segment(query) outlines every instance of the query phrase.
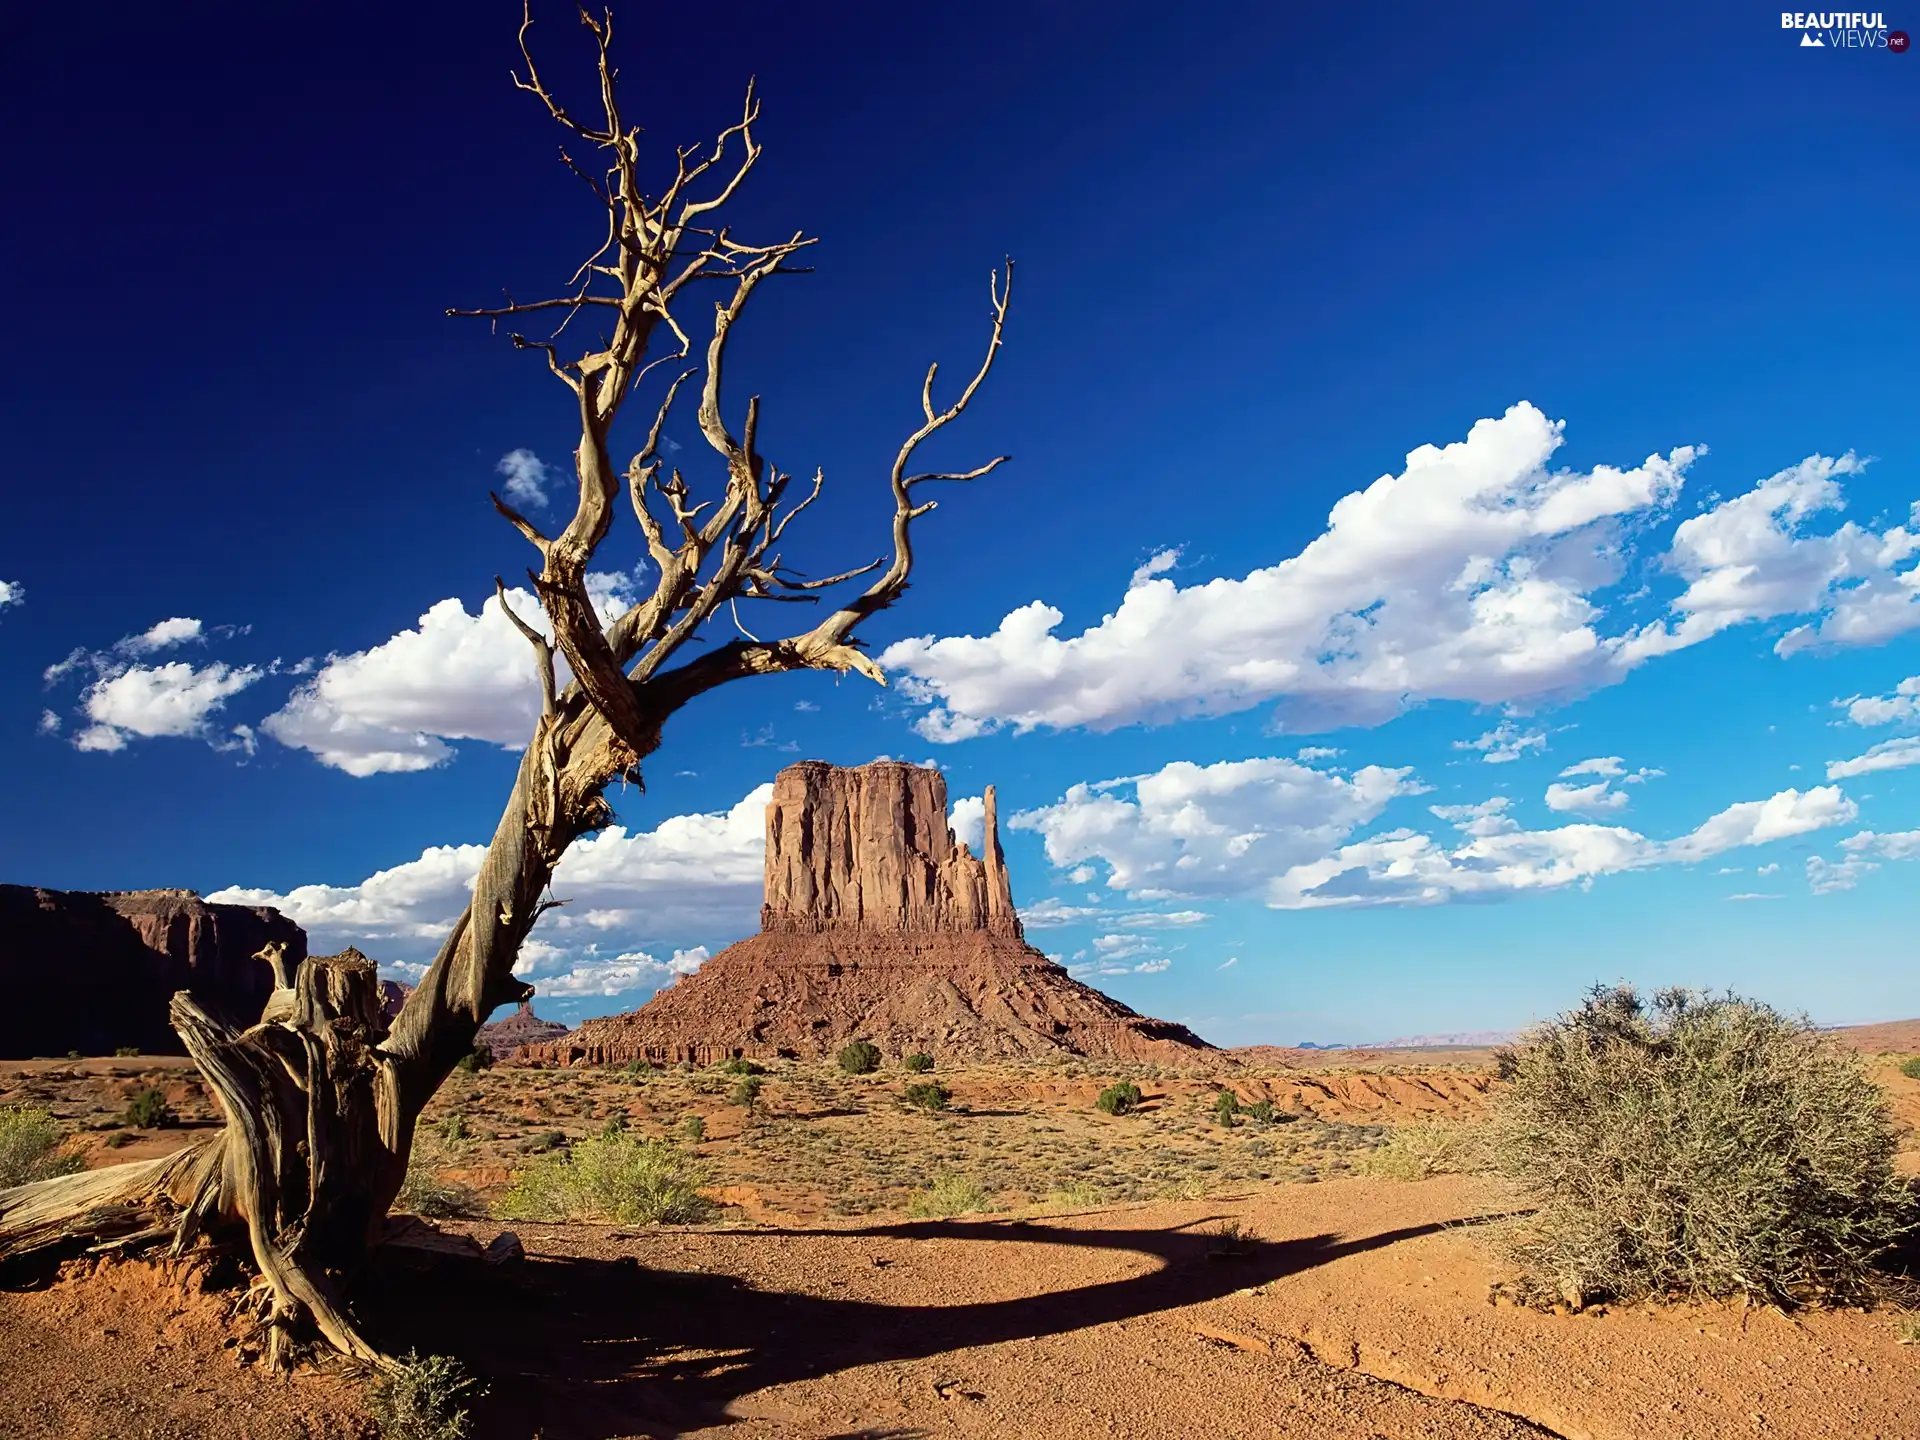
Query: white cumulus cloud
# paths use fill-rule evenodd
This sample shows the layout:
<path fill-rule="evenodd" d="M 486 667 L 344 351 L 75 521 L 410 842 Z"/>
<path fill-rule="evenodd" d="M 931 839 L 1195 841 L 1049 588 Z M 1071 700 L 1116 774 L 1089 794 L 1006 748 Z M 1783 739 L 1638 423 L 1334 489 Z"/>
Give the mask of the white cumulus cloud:
<path fill-rule="evenodd" d="M 1686 582 L 1667 619 L 1602 633 L 1603 608 L 1593 597 L 1618 583 L 1638 556 L 1637 533 L 1667 515 L 1699 450 L 1685 446 L 1626 469 L 1549 470 L 1563 427 L 1526 402 L 1474 425 L 1464 441 L 1410 452 L 1404 470 L 1345 496 L 1331 509 L 1326 530 L 1297 555 L 1238 579 L 1222 578 L 1182 588 L 1168 578 L 1137 573 L 1114 611 L 1079 635 L 1057 635 L 1064 613 L 1040 599 L 1011 612 L 989 636 L 914 637 L 888 647 L 880 663 L 902 674 L 902 691 L 928 708 L 916 724 L 928 738 L 950 743 L 1001 728 L 1111 728 L 1232 712 L 1273 700 L 1289 730 L 1378 723 L 1419 702 L 1450 699 L 1485 705 L 1541 703 L 1614 682 L 1648 659 L 1693 645 L 1737 623 L 1791 616 L 1806 620 L 1778 644 L 1783 656 L 1812 644 L 1874 644 L 1920 624 L 1920 568 L 1910 563 L 1920 543 L 1904 526 L 1877 533 L 1849 523 L 1820 535 L 1811 526 L 1842 503 L 1838 479 L 1862 469 L 1856 457 L 1811 457 L 1677 527 L 1665 566 Z"/>
<path fill-rule="evenodd" d="M 260 727 L 288 747 L 308 750 L 324 764 L 357 777 L 430 769 L 452 758 L 451 740 L 477 740 L 516 750 L 528 741 L 542 705 L 533 652 L 493 595 L 472 615 L 457 597 L 436 602 L 412 627 L 367 650 L 332 657 Z M 594 573 L 588 585 L 602 620 L 610 623 L 633 599 L 627 576 Z M 552 634 L 543 609 L 527 589 L 506 591 L 514 612 L 542 634 Z M 557 682 L 564 686 L 570 677 L 563 660 L 556 660 Z"/>
<path fill-rule="evenodd" d="M 25 603 L 25 586 L 18 582 L 0 581 L 0 609 Z"/>
<path fill-rule="evenodd" d="M 1042 835 L 1050 862 L 1063 867 L 1099 860 L 1109 869 L 1108 885 L 1146 899 L 1238 893 L 1249 888 L 1249 877 L 1270 876 L 1315 855 L 1379 814 L 1392 799 L 1425 791 L 1408 770 L 1367 766 L 1348 776 L 1313 769 L 1277 756 L 1203 766 L 1178 760 L 1151 774 L 1071 788 L 1058 803 L 1017 814 L 1009 824 Z"/>
<path fill-rule="evenodd" d="M 1920 737 L 1904 737 L 1877 743 L 1860 755 L 1844 760 L 1831 761 L 1825 766 L 1828 780 L 1842 779 L 1920 764 Z"/>
<path fill-rule="evenodd" d="M 1535 832 L 1516 828 L 1469 835 L 1465 843 L 1449 847 L 1424 834 L 1405 828 L 1346 845 L 1321 859 L 1292 868 L 1267 886 L 1267 903 L 1275 909 L 1301 909 L 1339 906 L 1440 904 L 1459 898 L 1485 899 L 1588 883 L 1599 876 L 1666 863 L 1684 863 L 1850 821 L 1858 811 L 1834 786 L 1804 792 L 1788 790 L 1765 800 L 1732 805 L 1680 839 L 1660 843 L 1627 828 L 1580 823 Z"/>
<path fill-rule="evenodd" d="M 662 939 L 730 941 L 757 928 L 763 881 L 764 817 L 772 785 L 761 785 L 725 812 L 671 816 L 647 832 L 614 826 L 576 842 L 566 853 L 552 882 L 552 894 L 568 903 L 542 917 L 522 959 L 537 985 L 541 975 L 595 963 L 640 963 L 632 957 Z M 234 885 L 207 897 L 215 902 L 274 906 L 309 930 L 315 949 L 327 952 L 352 943 L 384 962 L 428 959 L 468 901 L 486 849 L 480 843 L 429 847 L 418 857 L 349 884 L 306 883 L 283 891 Z"/>
<path fill-rule="evenodd" d="M 95 680 L 82 695 L 82 711 L 91 723 L 73 741 L 82 751 L 115 752 L 136 738 L 177 737 L 214 738 L 211 721 L 228 699 L 255 682 L 263 672 L 253 667 L 232 668 L 217 662 L 199 668 L 180 661 L 157 666 L 130 666 Z"/>
<path fill-rule="evenodd" d="M 518 507 L 544 507 L 548 499 L 546 487 L 551 475 L 549 467 L 530 449 L 517 448 L 502 456 L 495 466 L 496 473 L 505 478 L 504 493 L 507 500 Z"/>
<path fill-rule="evenodd" d="M 1454 749 L 1479 751 L 1484 762 L 1491 764 L 1509 763 L 1517 760 L 1530 751 L 1544 751 L 1547 739 L 1543 732 L 1523 730 L 1511 721 L 1504 721 L 1493 729 L 1472 740 L 1454 742 Z"/>
<path fill-rule="evenodd" d="M 1913 676 L 1898 682 L 1892 694 L 1885 696 L 1855 696 L 1833 701 L 1834 706 L 1846 709 L 1848 720 L 1859 727 L 1906 723 L 1920 719 L 1920 676 Z"/>
<path fill-rule="evenodd" d="M 1614 788 L 1615 782 L 1625 785 L 1643 783 L 1664 773 L 1647 767 L 1629 773 L 1619 756 L 1594 757 L 1569 766 L 1560 772 L 1561 781 L 1550 784 L 1544 798 L 1549 809 L 1563 813 L 1610 813 L 1626 808 L 1630 802 L 1628 794 Z M 1582 785 L 1562 783 L 1567 779 L 1598 777 Z"/>

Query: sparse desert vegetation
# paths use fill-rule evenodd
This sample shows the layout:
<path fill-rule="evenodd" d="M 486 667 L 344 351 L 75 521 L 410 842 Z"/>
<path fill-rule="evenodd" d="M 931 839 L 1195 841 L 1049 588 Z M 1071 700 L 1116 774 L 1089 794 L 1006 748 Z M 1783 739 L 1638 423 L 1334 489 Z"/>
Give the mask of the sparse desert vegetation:
<path fill-rule="evenodd" d="M 1871 1299 L 1876 1292 L 1875 1264 L 1913 1224 L 1914 1192 L 1894 1168 L 1900 1138 L 1884 1094 L 1872 1083 L 1861 1055 L 1842 1042 L 1752 1000 L 1663 991 L 1646 1001 L 1629 987 L 1597 988 L 1579 1008 L 1550 1022 L 1500 1061 L 1505 1085 L 1495 1100 L 1486 1153 L 1537 1209 L 1512 1241 L 1525 1286 L 1552 1300 L 1740 1297 L 1771 1304 Z"/>
<path fill-rule="evenodd" d="M 83 1164 L 81 1156 L 67 1145 L 59 1123 L 49 1111 L 36 1104 L 0 1105 L 0 1189 L 79 1170 Z"/>
<path fill-rule="evenodd" d="M 534 1161 L 518 1173 L 497 1206 L 502 1217 L 557 1221 L 604 1221 L 632 1225 L 696 1222 L 709 1217 L 715 1207 L 700 1191 L 709 1174 L 680 1148 L 668 1142 L 609 1130 Z"/>

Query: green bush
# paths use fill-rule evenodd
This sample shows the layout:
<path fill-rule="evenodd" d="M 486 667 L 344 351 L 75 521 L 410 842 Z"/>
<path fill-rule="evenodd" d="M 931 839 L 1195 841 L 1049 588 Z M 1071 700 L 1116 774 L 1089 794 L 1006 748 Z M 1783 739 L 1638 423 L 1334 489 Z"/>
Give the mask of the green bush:
<path fill-rule="evenodd" d="M 1908 1058 L 1899 1065 L 1899 1072 L 1907 1078 L 1920 1079 L 1920 1056 L 1914 1056 Z"/>
<path fill-rule="evenodd" d="M 456 1069 L 466 1073 L 472 1073 L 491 1068 L 494 1062 L 493 1054 L 490 1048 L 483 1044 L 477 1044 L 456 1063 Z"/>
<path fill-rule="evenodd" d="M 457 1112 L 447 1116 L 442 1125 L 441 1132 L 442 1139 L 450 1144 L 462 1142 L 470 1137 L 470 1130 L 465 1117 Z"/>
<path fill-rule="evenodd" d="M 1263 1098 L 1250 1103 L 1243 1107 L 1244 1113 L 1252 1119 L 1264 1124 L 1273 1122 L 1275 1118 L 1274 1106 L 1270 1099 Z"/>
<path fill-rule="evenodd" d="M 134 1137 L 123 1130 L 114 1130 L 103 1138 L 102 1145 L 106 1148 L 122 1148 L 131 1143 Z"/>
<path fill-rule="evenodd" d="M 1482 1167 L 1481 1137 L 1467 1126 L 1441 1121 L 1417 1121 L 1395 1128 L 1381 1146 L 1360 1156 L 1357 1167 L 1361 1173 L 1389 1179 L 1412 1181 L 1443 1174 L 1468 1173 Z"/>
<path fill-rule="evenodd" d="M 932 1071 L 935 1063 L 932 1056 L 923 1052 L 915 1052 L 905 1056 L 902 1063 L 905 1070 L 914 1073 L 926 1073 Z"/>
<path fill-rule="evenodd" d="M 1631 987 L 1596 987 L 1580 1007 L 1542 1026 L 1520 1046 L 1499 1056 L 1503 1087 L 1496 1096 L 1488 1152 L 1492 1165 L 1515 1181 L 1537 1211 L 1511 1238 L 1512 1253 L 1522 1270 L 1521 1290 L 1538 1298 L 1747 1297 L 1774 1304 L 1869 1299 L 1878 1291 L 1872 1266 L 1911 1226 L 1912 1193 L 1893 1171 L 1897 1137 L 1884 1095 L 1869 1079 L 1863 1059 L 1837 1039 L 1755 1001 L 1662 990 L 1648 1006 Z"/>
<path fill-rule="evenodd" d="M 42 1107 L 31 1105 L 0 1106 L 0 1190 L 33 1181 L 76 1172 L 84 1167 L 81 1156 L 65 1148 L 61 1128 L 53 1115 Z"/>
<path fill-rule="evenodd" d="M 445 1356 L 421 1357 L 410 1351 L 396 1370 L 379 1373 L 368 1390 L 368 1409 L 383 1440 L 462 1440 L 471 1432 L 465 1403 L 486 1393 L 455 1359 Z"/>
<path fill-rule="evenodd" d="M 175 1118 L 169 1104 L 160 1090 L 148 1087 L 132 1096 L 125 1113 L 125 1123 L 135 1128 L 146 1129 L 167 1127 L 173 1124 Z"/>
<path fill-rule="evenodd" d="M 116 1047 L 114 1055 L 122 1058 L 139 1056 L 142 1052 L 139 1046 L 128 1045 Z"/>
<path fill-rule="evenodd" d="M 862 1040 L 855 1040 L 841 1048 L 837 1055 L 837 1062 L 841 1070 L 849 1074 L 862 1074 L 871 1073 L 879 1068 L 882 1057 L 878 1048 L 869 1042 Z"/>
<path fill-rule="evenodd" d="M 932 1081 L 906 1085 L 902 1096 L 908 1104 L 932 1112 L 945 1110 L 951 1099 L 951 1091 L 940 1082 Z"/>
<path fill-rule="evenodd" d="M 1100 1092 L 1095 1103 L 1098 1110 L 1109 1115 L 1118 1116 L 1127 1114 L 1138 1107 L 1143 1098 L 1140 1088 L 1131 1081 L 1122 1081 L 1107 1087 Z"/>
<path fill-rule="evenodd" d="M 972 1178 L 949 1172 L 937 1176 L 928 1189 L 916 1193 L 909 1201 L 908 1214 L 916 1218 L 938 1218 L 990 1209 L 988 1195 L 981 1185 Z"/>
<path fill-rule="evenodd" d="M 682 1118 L 678 1126 L 678 1132 L 683 1139 L 698 1146 L 704 1139 L 706 1134 L 706 1123 L 703 1117 L 690 1113 Z"/>
<path fill-rule="evenodd" d="M 1224 1126 L 1231 1128 L 1239 1123 L 1240 1105 L 1237 1095 L 1234 1091 L 1224 1089 L 1217 1093 L 1213 1108 L 1213 1113 L 1217 1122 Z"/>
<path fill-rule="evenodd" d="M 612 1134 L 579 1141 L 565 1154 L 543 1158 L 519 1173 L 500 1205 L 500 1213 L 509 1218 L 555 1221 L 600 1220 L 629 1225 L 694 1222 L 707 1218 L 713 1207 L 698 1191 L 708 1176 L 682 1149 L 662 1140 Z"/>
<path fill-rule="evenodd" d="M 747 1074 L 740 1077 L 732 1087 L 729 1096 L 729 1103 L 751 1109 L 755 1108 L 765 1081 L 759 1075 Z"/>
<path fill-rule="evenodd" d="M 742 1057 L 733 1057 L 719 1067 L 723 1073 L 744 1076 L 758 1076 L 764 1074 L 764 1067 L 753 1061 Z"/>

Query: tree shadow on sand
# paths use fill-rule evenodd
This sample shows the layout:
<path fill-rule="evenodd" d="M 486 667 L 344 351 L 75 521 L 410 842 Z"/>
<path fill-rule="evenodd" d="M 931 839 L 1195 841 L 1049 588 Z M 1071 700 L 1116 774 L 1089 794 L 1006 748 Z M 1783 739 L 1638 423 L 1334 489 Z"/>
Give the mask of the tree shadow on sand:
<path fill-rule="evenodd" d="M 1059 1334 L 1208 1301 L 1349 1256 L 1451 1228 L 1437 1222 L 1349 1240 L 1324 1235 L 1253 1244 L 1225 1259 L 1201 1220 L 1180 1229 L 1076 1229 L 1057 1220 L 1040 1226 L 989 1220 L 946 1220 L 831 1231 L 733 1232 L 728 1240 L 778 1245 L 805 1236 L 830 1235 L 847 1242 L 952 1239 L 1126 1250 L 1159 1262 L 1154 1270 L 1126 1278 L 980 1304 L 914 1306 L 760 1290 L 730 1275 L 645 1269 L 633 1256 L 609 1260 L 534 1256 L 505 1271 L 449 1262 L 426 1277 L 376 1270 L 362 1294 L 382 1340 L 428 1353 L 456 1354 L 492 1388 L 475 1413 L 475 1440 L 601 1440 L 641 1434 L 664 1438 L 726 1422 L 728 1403 L 753 1391 L 877 1362 L 914 1360 L 960 1349 Z"/>

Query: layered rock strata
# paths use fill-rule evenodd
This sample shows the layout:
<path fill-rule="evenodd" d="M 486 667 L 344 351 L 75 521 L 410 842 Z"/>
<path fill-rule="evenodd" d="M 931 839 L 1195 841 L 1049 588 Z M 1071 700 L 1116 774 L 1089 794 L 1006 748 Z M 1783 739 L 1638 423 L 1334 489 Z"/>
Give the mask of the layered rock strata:
<path fill-rule="evenodd" d="M 987 787 L 982 855 L 955 839 L 948 824 L 946 782 L 938 771 L 887 760 L 849 769 L 805 761 L 780 772 L 768 807 L 762 931 L 729 948 L 633 1013 L 590 1021 L 561 1040 L 524 1047 L 517 1055 L 535 1063 L 715 1062 L 732 1057 L 820 1057 L 859 1037 L 895 1057 L 918 1049 L 950 1060 L 1078 1054 L 1124 1061 L 1182 1063 L 1213 1050 L 1184 1026 L 1150 1019 L 1079 981 L 1024 941 L 998 836 L 995 791 Z"/>

